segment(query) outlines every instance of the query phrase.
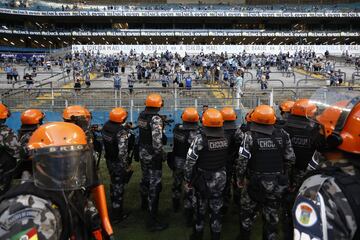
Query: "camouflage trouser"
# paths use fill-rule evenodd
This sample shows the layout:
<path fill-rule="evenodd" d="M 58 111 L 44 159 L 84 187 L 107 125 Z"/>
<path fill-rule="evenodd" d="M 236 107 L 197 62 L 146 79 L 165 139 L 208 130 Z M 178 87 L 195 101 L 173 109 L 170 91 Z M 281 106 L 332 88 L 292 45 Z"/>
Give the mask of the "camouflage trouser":
<path fill-rule="evenodd" d="M 250 231 L 255 221 L 257 215 L 256 213 L 261 207 L 263 218 L 263 239 L 273 240 L 278 239 L 277 230 L 277 225 L 279 221 L 279 213 L 278 215 L 280 205 L 279 202 L 273 200 L 269 201 L 265 200 L 262 204 L 255 201 L 251 199 L 249 195 L 246 186 L 242 192 L 241 199 L 241 203 L 240 214 L 241 226 L 243 230 Z"/>
<path fill-rule="evenodd" d="M 229 207 L 231 199 L 231 189 L 232 187 L 234 202 L 235 200 L 236 204 L 240 204 L 240 199 L 241 191 L 238 187 L 236 183 L 236 177 L 234 172 L 234 168 L 232 165 L 231 167 L 227 167 L 226 174 L 227 172 L 226 184 L 224 190 L 224 207 Z"/>
<path fill-rule="evenodd" d="M 293 237 L 293 229 L 292 212 L 292 208 L 294 204 L 297 193 L 302 184 L 304 180 L 304 178 L 307 172 L 306 170 L 302 170 L 295 168 L 294 167 L 294 171 L 292 177 L 293 192 L 289 192 L 286 194 L 284 194 L 284 196 L 282 204 L 282 225 L 284 237 L 284 239 L 292 239 Z"/>
<path fill-rule="evenodd" d="M 207 190 L 207 194 L 202 194 L 195 189 L 196 193 L 196 205 L 195 214 L 196 218 L 195 229 L 198 232 L 202 232 L 204 228 L 204 223 L 207 206 L 210 210 L 210 227 L 212 232 L 217 233 L 221 232 L 222 225 L 221 214 L 221 209 L 223 205 L 223 192 L 225 187 L 226 181 L 226 172 L 224 168 L 219 171 L 213 172 L 209 172 L 205 171 L 203 172 L 206 182 Z"/>
<path fill-rule="evenodd" d="M 140 192 L 142 196 L 147 196 L 148 200 L 149 212 L 156 211 L 156 209 L 152 209 L 157 205 L 162 187 L 161 185 L 162 169 L 153 169 L 152 165 L 152 161 L 154 156 L 150 154 L 146 148 L 139 147 L 139 154 L 142 173 L 142 178 L 140 184 Z"/>
<path fill-rule="evenodd" d="M 173 177 L 172 196 L 173 199 L 179 199 L 181 198 L 182 190 L 184 179 L 184 169 L 185 159 L 177 157 L 174 158 L 175 162 L 175 168 L 173 172 Z M 195 201 L 194 191 L 190 190 L 184 192 L 184 208 L 187 209 L 192 209 L 194 205 Z"/>
<path fill-rule="evenodd" d="M 107 160 L 108 169 L 110 177 L 111 182 L 110 185 L 110 196 L 112 207 L 114 209 L 123 207 L 123 197 L 124 191 L 123 174 L 124 170 L 122 164 L 118 161 Z"/>

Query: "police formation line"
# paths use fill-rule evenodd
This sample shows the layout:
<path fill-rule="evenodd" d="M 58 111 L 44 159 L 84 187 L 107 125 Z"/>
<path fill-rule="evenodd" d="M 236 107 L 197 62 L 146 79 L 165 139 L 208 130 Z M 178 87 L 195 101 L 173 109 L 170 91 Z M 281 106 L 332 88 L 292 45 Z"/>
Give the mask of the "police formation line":
<path fill-rule="evenodd" d="M 21 114 L 22 125 L 17 137 L 4 123 L 11 113 L 5 105 L 0 105 L 1 130 L 0 135 L 1 150 L 0 169 L 1 198 L 0 209 L 0 239 L 31 239 L 36 236 L 40 239 L 93 239 L 114 238 L 112 225 L 126 219 L 129 215 L 124 209 L 124 190 L 132 175 L 132 160 L 140 161 L 142 174 L 140 185 L 141 208 L 148 213 L 147 227 L 149 231 L 161 231 L 169 226 L 158 217 L 163 161 L 167 160 L 168 165 L 173 172 L 172 197 L 173 209 L 176 213 L 183 208 L 187 225 L 193 229 L 190 239 L 203 240 L 206 212 L 210 211 L 210 222 L 211 240 L 221 239 L 222 217 L 226 213 L 232 201 L 236 204 L 240 218 L 240 232 L 234 239 L 249 239 L 258 211 L 263 215 L 263 239 L 279 239 L 278 226 L 281 218 L 284 239 L 359 239 L 360 210 L 360 177 L 359 173 L 360 135 L 360 105 L 358 97 L 323 105 L 308 99 L 283 102 L 280 106 L 281 116 L 276 117 L 274 109 L 267 105 L 261 105 L 246 113 L 246 123 L 238 127 L 236 113 L 232 108 L 226 107 L 220 110 L 205 107 L 201 117 L 195 108 L 186 108 L 181 115 L 182 123 L 176 124 L 173 130 L 174 142 L 172 152 L 165 153 L 166 138 L 164 131 L 168 120 L 159 114 L 164 101 L 159 94 L 150 94 L 145 101 L 145 110 L 140 113 L 136 127 L 127 121 L 127 111 L 122 108 L 114 108 L 109 115 L 109 119 L 100 130 L 90 125 L 91 115 L 86 108 L 79 106 L 70 106 L 63 111 L 64 122 L 41 123 L 45 115 L 37 109 L 29 109 Z M 109 218 L 104 187 L 98 175 L 98 169 L 102 146 L 96 135 L 100 132 L 104 146 L 106 163 L 111 181 L 110 185 L 111 213 Z M 20 184 L 11 184 L 13 179 L 20 179 Z M 135 137 L 134 128 L 139 129 L 139 136 Z"/>

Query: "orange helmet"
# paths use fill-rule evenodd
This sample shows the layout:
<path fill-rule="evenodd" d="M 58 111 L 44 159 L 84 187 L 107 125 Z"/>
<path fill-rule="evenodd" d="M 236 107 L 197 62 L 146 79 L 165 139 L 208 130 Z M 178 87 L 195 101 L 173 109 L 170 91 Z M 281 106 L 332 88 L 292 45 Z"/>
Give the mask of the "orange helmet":
<path fill-rule="evenodd" d="M 223 120 L 226 121 L 234 121 L 238 118 L 237 117 L 236 113 L 233 108 L 229 107 L 225 107 L 220 111 L 223 117 Z"/>
<path fill-rule="evenodd" d="M 40 188 L 50 190 L 74 190 L 89 186 L 94 183 L 94 165 L 92 159 L 92 154 L 90 149 L 87 144 L 87 139 L 83 130 L 78 126 L 72 123 L 64 122 L 52 122 L 40 126 L 32 135 L 29 140 L 28 147 L 33 160 L 33 175 L 35 185 Z"/>
<path fill-rule="evenodd" d="M 251 122 L 252 120 L 251 121 L 251 116 L 254 111 L 254 109 L 250 110 L 246 115 L 245 118 L 246 122 Z"/>
<path fill-rule="evenodd" d="M 72 123 L 62 122 L 52 122 L 43 125 L 38 128 L 32 135 L 29 140 L 28 146 L 30 150 L 35 149 L 56 146 L 87 144 L 86 136 L 84 132 L 81 128 L 76 125 Z"/>
<path fill-rule="evenodd" d="M 163 101 L 161 95 L 153 93 L 154 94 L 149 94 L 146 99 L 145 103 L 146 107 L 152 107 L 159 108 L 163 106 Z"/>
<path fill-rule="evenodd" d="M 284 101 L 280 104 L 279 109 L 282 112 L 290 112 L 290 111 L 293 106 L 295 102 L 293 101 Z"/>
<path fill-rule="evenodd" d="M 74 116 L 84 116 L 88 122 L 91 118 L 91 113 L 84 107 L 77 105 L 72 105 L 74 106 L 70 106 L 64 109 L 63 114 L 63 119 L 66 120 L 71 120 L 71 117 Z"/>
<path fill-rule="evenodd" d="M 276 120 L 275 112 L 273 108 L 268 105 L 260 105 L 256 107 L 251 114 L 251 122 L 255 122 L 255 123 L 267 125 L 271 125 L 275 124 Z"/>
<path fill-rule="evenodd" d="M 305 117 L 313 117 L 315 114 L 317 110 L 317 108 L 315 104 L 309 101 L 311 100 L 308 99 L 300 99 L 296 101 L 290 111 L 292 115 L 302 116 Z"/>
<path fill-rule="evenodd" d="M 198 111 L 194 108 L 185 108 L 181 116 L 181 117 L 184 122 L 193 122 L 195 123 L 199 121 L 199 116 Z"/>
<path fill-rule="evenodd" d="M 209 108 L 209 109 L 205 111 L 202 117 L 202 122 L 203 126 L 208 127 L 222 127 L 223 125 L 223 119 L 222 114 L 218 110 L 213 108 Z"/>
<path fill-rule="evenodd" d="M 45 116 L 45 114 L 41 111 L 37 109 L 29 109 L 25 111 L 21 114 L 21 123 L 25 125 L 27 125 L 40 124 L 42 120 Z"/>
<path fill-rule="evenodd" d="M 0 120 L 7 119 L 9 116 L 10 118 L 11 113 L 10 112 L 6 105 L 5 105 L 1 103 L 0 104 Z"/>
<path fill-rule="evenodd" d="M 332 106 L 326 108 L 316 119 L 324 128 L 324 134 L 330 146 L 335 146 L 339 149 L 348 152 L 356 154 L 360 154 L 360 103 L 358 103 L 349 111 L 345 111 L 345 107 L 347 109 L 350 101 L 347 100 L 342 101 L 338 102 Z"/>
<path fill-rule="evenodd" d="M 127 111 L 123 108 L 120 107 L 112 109 L 110 113 L 109 112 L 109 117 L 110 121 L 119 123 L 123 123 L 126 119 L 128 115 Z"/>

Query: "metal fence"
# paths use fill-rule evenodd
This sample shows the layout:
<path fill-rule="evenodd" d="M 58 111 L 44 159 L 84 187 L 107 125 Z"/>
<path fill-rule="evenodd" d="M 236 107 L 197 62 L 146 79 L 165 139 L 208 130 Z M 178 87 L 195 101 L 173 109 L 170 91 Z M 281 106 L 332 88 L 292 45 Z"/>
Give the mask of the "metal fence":
<path fill-rule="evenodd" d="M 62 111 L 66 106 L 73 105 L 83 105 L 92 110 L 103 111 L 107 111 L 114 107 L 122 106 L 135 111 L 144 107 L 144 102 L 147 95 L 151 93 L 158 93 L 164 98 L 164 108 L 177 110 L 191 106 L 200 108 L 204 105 L 208 105 L 212 107 L 220 108 L 224 106 L 231 106 L 238 110 L 241 110 L 253 108 L 260 104 L 264 104 L 275 105 L 284 100 L 303 98 L 308 98 L 320 87 L 284 87 L 274 88 L 270 90 L 254 90 L 244 91 L 241 95 L 231 88 L 227 87 L 193 88 L 190 90 L 179 88 L 136 88 L 132 89 L 124 88 L 120 90 L 115 90 L 112 88 L 95 88 L 83 89 L 78 92 L 71 88 L 55 88 L 50 84 L 42 88 L 37 88 L 29 90 L 22 90 L 9 92 L 9 89 L 0 89 L 1 102 L 7 104 L 12 110 L 19 111 L 30 108 L 36 108 L 49 111 Z M 352 89 L 359 90 L 360 87 L 352 87 Z"/>

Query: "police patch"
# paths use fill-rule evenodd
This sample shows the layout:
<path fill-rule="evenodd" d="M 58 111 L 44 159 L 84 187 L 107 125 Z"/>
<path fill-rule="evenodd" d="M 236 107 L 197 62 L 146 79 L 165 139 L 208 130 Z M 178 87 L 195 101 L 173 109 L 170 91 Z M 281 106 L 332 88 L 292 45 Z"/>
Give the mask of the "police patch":
<path fill-rule="evenodd" d="M 277 149 L 277 147 L 275 143 L 273 142 L 271 138 L 258 138 L 257 141 L 258 144 L 260 149 L 268 149 L 266 150 L 273 149 Z M 283 138 L 275 138 L 277 142 L 281 145 L 279 146 L 283 146 L 282 139 Z"/>
<path fill-rule="evenodd" d="M 309 204 L 304 202 L 300 202 L 297 206 L 295 211 L 295 215 L 297 222 L 301 225 L 305 227 L 310 227 L 314 225 L 317 221 L 317 215 L 313 207 Z"/>
<path fill-rule="evenodd" d="M 228 143 L 227 139 L 223 138 L 225 139 L 208 140 L 208 147 L 209 151 L 215 151 L 224 149 L 228 148 Z"/>
<path fill-rule="evenodd" d="M 307 137 L 305 136 L 295 135 L 291 137 L 291 143 L 295 146 L 300 147 L 304 147 L 309 148 L 310 146 L 310 139 Z"/>
<path fill-rule="evenodd" d="M 174 138 L 179 141 L 181 142 L 185 142 L 185 140 L 186 136 L 182 134 L 176 133 L 174 133 Z"/>

